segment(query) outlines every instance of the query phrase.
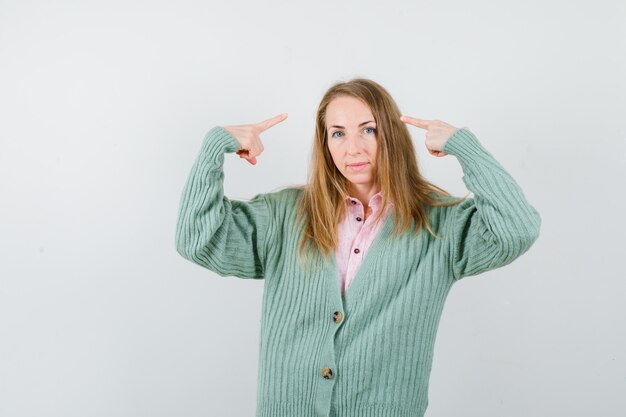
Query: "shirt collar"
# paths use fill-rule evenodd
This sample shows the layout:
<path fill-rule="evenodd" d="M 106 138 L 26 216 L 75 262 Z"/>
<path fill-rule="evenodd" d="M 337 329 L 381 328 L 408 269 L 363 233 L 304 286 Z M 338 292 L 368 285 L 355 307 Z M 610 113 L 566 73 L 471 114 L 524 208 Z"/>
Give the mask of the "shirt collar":
<path fill-rule="evenodd" d="M 382 191 L 379 191 L 379 192 L 373 195 L 370 199 L 368 205 L 373 208 L 372 209 L 373 211 L 377 211 L 380 207 L 382 203 Z M 357 203 L 361 202 L 356 198 L 351 196 L 347 196 L 349 197 L 346 197 L 346 203 L 349 207 L 353 205 L 351 201 L 356 201 Z M 393 203 L 390 201 L 388 201 L 388 205 L 393 206 Z"/>

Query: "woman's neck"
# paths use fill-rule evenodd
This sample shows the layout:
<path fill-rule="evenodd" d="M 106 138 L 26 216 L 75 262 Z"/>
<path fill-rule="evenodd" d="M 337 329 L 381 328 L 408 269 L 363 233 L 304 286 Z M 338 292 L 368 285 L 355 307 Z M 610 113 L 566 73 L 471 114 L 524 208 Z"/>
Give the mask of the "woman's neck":
<path fill-rule="evenodd" d="M 370 187 L 365 186 L 367 185 L 360 184 L 356 185 L 352 184 L 352 185 L 348 190 L 351 197 L 358 199 L 367 210 L 370 201 L 372 197 L 380 191 L 380 186 Z"/>

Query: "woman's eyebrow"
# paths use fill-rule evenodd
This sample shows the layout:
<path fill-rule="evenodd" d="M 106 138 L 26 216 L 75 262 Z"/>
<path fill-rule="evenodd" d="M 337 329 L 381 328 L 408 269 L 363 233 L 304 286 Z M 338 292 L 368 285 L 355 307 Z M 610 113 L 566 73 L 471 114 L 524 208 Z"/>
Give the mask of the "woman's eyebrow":
<path fill-rule="evenodd" d="M 366 121 L 359 124 L 359 127 L 365 125 L 365 124 L 375 122 L 372 120 L 368 121 Z M 332 126 L 329 127 L 331 128 L 344 128 L 344 126 L 334 125 Z"/>

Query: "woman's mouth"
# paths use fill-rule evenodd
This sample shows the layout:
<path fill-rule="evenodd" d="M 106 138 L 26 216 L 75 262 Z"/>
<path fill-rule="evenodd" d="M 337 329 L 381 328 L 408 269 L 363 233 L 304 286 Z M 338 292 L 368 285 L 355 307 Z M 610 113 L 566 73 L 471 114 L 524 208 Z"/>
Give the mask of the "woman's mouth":
<path fill-rule="evenodd" d="M 354 164 L 348 165 L 348 167 L 355 171 L 359 171 L 363 169 L 369 163 L 357 163 L 359 164 Z"/>

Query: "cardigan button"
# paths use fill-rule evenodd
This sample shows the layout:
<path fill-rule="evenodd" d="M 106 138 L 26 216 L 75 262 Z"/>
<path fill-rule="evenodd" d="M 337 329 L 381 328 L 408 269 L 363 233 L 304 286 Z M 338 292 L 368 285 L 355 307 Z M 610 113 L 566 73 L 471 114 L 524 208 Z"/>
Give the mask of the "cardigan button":
<path fill-rule="evenodd" d="M 333 318 L 334 322 L 338 324 L 342 321 L 343 316 L 341 311 L 336 311 L 335 313 L 334 311 Z"/>
<path fill-rule="evenodd" d="M 362 219 L 361 217 L 356 217 L 356 220 L 360 222 Z"/>
<path fill-rule="evenodd" d="M 322 368 L 321 375 L 326 379 L 332 379 L 332 370 L 329 368 Z"/>
<path fill-rule="evenodd" d="M 358 253 L 357 254 L 361 251 L 357 248 L 355 248 L 354 251 L 354 253 Z"/>
<path fill-rule="evenodd" d="M 356 200 L 351 200 L 351 201 L 353 205 L 357 204 Z"/>

